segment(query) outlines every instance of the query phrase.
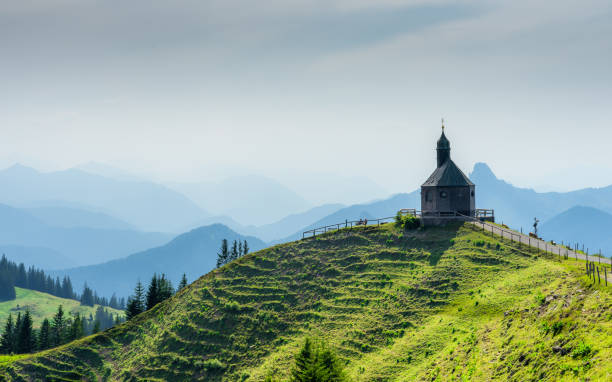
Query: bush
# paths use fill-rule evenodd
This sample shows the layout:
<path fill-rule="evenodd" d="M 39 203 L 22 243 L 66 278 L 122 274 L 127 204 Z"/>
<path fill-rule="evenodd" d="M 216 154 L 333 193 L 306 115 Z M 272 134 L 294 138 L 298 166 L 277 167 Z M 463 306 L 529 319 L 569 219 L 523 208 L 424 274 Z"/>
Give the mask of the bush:
<path fill-rule="evenodd" d="M 395 218 L 395 223 L 396 227 L 406 230 L 415 229 L 420 227 L 421 223 L 419 218 L 415 216 L 411 215 L 403 215 L 398 211 Z"/>
<path fill-rule="evenodd" d="M 208 371 L 221 371 L 225 369 L 226 367 L 222 362 L 215 358 L 213 358 L 207 360 L 203 362 L 202 367 Z"/>
<path fill-rule="evenodd" d="M 583 341 L 574 349 L 572 353 L 572 357 L 575 358 L 584 358 L 591 354 L 592 350 L 590 346 Z"/>

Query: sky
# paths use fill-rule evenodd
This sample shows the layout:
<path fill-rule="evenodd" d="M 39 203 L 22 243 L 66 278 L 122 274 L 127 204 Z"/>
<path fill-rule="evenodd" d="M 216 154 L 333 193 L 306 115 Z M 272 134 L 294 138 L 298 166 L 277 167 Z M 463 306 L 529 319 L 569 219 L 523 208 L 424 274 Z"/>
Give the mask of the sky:
<path fill-rule="evenodd" d="M 24 0 L 0 2 L 0 168 L 18 162 L 48 171 L 67 168 L 92 161 L 108 164 L 161 181 L 196 182 L 237 174 L 259 174 L 275 178 L 299 192 L 313 182 L 325 183 L 331 177 L 366 178 L 389 193 L 412 191 L 423 182 L 435 167 L 435 143 L 440 133 L 440 118 L 444 118 L 454 160 L 467 174 L 476 162 L 487 162 L 498 176 L 516 185 L 542 190 L 564 190 L 612 185 L 612 70 L 612 4 L 608 1 L 534 1 L 304 0 L 238 1 L 228 0 Z"/>

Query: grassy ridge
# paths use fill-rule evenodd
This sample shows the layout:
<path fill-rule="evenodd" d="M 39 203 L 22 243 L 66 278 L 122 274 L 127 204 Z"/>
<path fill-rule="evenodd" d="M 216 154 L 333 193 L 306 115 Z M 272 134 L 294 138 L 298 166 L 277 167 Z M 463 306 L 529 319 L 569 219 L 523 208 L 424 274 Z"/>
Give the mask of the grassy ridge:
<path fill-rule="evenodd" d="M 66 314 L 80 314 L 88 317 L 90 313 L 93 317 L 98 306 L 90 307 L 80 305 L 79 301 L 57 297 L 46 293 L 16 287 L 16 300 L 0 302 L 0 323 L 2 329 L 5 322 L 9 315 L 12 314 L 14 320 L 18 313 L 24 314 L 26 310 L 29 310 L 32 316 L 34 327 L 39 327 L 42 322 L 45 318 L 51 319 L 57 311 L 59 305 L 62 305 Z M 105 307 L 106 310 L 115 314 L 123 315 L 123 312 L 109 307 Z"/>
<path fill-rule="evenodd" d="M 400 232 L 390 225 L 341 231 L 269 248 L 249 255 L 204 276 L 166 302 L 124 324 L 92 337 L 1 366 L 9 380 L 36 378 L 75 380 L 238 380 L 261 381 L 267 376 L 287 377 L 293 355 L 305 336 L 323 337 L 341 356 L 353 381 L 418 380 L 488 380 L 492 379 L 527 380 L 608 377 L 611 339 L 610 291 L 583 287 L 579 269 L 538 257 L 536 253 L 485 235 L 468 225 Z M 598 333 L 598 341 L 591 339 L 589 333 Z"/>

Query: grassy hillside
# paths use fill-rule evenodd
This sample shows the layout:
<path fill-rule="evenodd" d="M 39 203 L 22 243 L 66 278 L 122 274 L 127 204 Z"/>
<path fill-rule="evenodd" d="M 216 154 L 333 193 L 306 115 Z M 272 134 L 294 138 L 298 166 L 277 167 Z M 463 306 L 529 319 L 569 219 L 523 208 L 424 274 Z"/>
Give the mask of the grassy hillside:
<path fill-rule="evenodd" d="M 166 302 L 127 323 L 56 349 L 18 360 L 7 360 L 0 366 L 9 380 L 45 378 L 71 380 L 143 380 L 262 381 L 266 376 L 287 377 L 295 353 L 307 335 L 325 339 L 346 363 L 347 374 L 355 381 L 469 380 L 607 380 L 612 373 L 612 299 L 609 288 L 588 286 L 578 266 L 546 259 L 476 230 L 469 225 L 401 232 L 388 225 L 336 232 L 259 251 L 204 276 Z"/>
<path fill-rule="evenodd" d="M 3 330 L 7 318 L 11 312 L 15 317 L 20 311 L 23 315 L 28 308 L 33 318 L 34 327 L 39 327 L 44 318 L 51 319 L 56 312 L 60 303 L 66 313 L 80 314 L 88 317 L 90 313 L 94 316 L 97 305 L 93 307 L 81 306 L 79 302 L 75 300 L 61 298 L 49 294 L 27 289 L 19 288 L 15 287 L 17 299 L 0 303 L 0 330 Z M 123 315 L 122 311 L 106 307 L 108 311 L 117 314 Z"/>

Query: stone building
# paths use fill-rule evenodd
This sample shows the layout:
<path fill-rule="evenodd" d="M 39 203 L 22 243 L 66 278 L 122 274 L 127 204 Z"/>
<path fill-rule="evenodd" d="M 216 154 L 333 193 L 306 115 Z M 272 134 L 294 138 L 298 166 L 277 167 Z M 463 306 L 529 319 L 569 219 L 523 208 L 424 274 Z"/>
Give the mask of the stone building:
<path fill-rule="evenodd" d="M 421 187 L 421 215 L 425 223 L 441 223 L 451 217 L 460 218 L 458 215 L 475 216 L 475 186 L 470 180 L 456 165 L 450 158 L 450 143 L 444 133 L 444 125 L 442 125 L 442 132 L 441 136 L 437 142 L 437 167 L 428 179 Z"/>

